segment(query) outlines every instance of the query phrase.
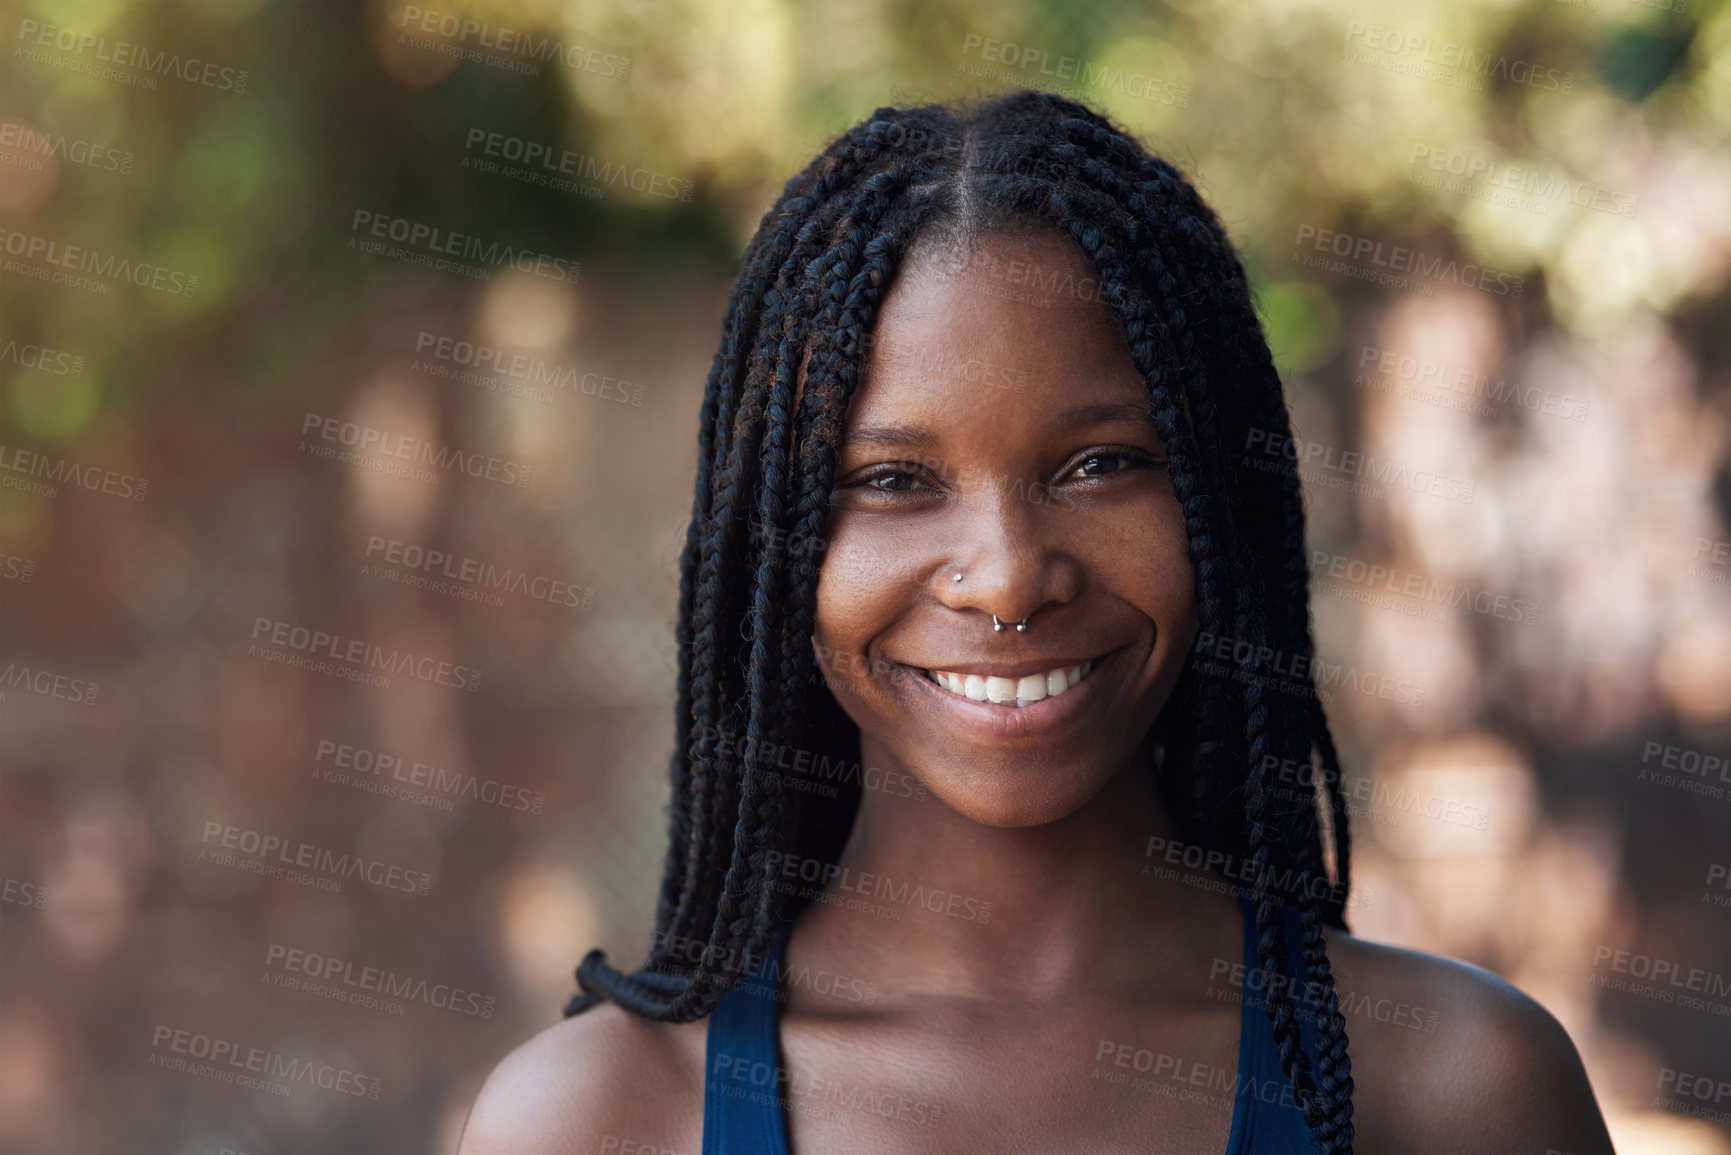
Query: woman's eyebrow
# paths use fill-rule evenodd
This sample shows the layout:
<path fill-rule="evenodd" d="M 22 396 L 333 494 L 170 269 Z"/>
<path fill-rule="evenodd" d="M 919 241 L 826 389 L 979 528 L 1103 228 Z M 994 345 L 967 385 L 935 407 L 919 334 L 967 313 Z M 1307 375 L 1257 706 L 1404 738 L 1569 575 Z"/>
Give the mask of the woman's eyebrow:
<path fill-rule="evenodd" d="M 1088 426 L 1118 420 L 1153 422 L 1146 403 L 1122 402 L 1103 402 L 1082 405 L 1067 410 L 1060 418 L 1058 423 L 1061 428 L 1072 428 Z"/>
<path fill-rule="evenodd" d="M 896 423 L 884 425 L 863 426 L 846 435 L 844 447 L 870 446 L 927 450 L 933 449 L 939 440 L 933 432 L 918 426 Z M 1129 420 L 1153 424 L 1146 405 L 1132 402 L 1100 402 L 1076 406 L 1064 412 L 1058 419 L 1057 427 L 1065 429 L 1078 428 L 1119 420 Z"/>
<path fill-rule="evenodd" d="M 928 449 L 936 444 L 937 438 L 931 431 L 915 426 L 900 424 L 861 427 L 848 434 L 844 442 L 845 446 L 866 446 L 901 447 Z"/>

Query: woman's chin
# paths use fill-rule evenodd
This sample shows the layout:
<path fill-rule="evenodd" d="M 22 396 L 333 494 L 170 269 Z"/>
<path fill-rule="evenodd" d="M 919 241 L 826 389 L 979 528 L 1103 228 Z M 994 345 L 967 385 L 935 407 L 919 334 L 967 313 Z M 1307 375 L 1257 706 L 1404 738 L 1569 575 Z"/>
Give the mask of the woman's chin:
<path fill-rule="evenodd" d="M 1038 826 L 1060 821 L 1079 811 L 1107 785 L 1106 778 L 1098 781 L 1053 770 L 990 771 L 971 775 L 965 782 L 948 775 L 918 776 L 931 794 L 958 814 L 980 825 L 1005 829 Z"/>

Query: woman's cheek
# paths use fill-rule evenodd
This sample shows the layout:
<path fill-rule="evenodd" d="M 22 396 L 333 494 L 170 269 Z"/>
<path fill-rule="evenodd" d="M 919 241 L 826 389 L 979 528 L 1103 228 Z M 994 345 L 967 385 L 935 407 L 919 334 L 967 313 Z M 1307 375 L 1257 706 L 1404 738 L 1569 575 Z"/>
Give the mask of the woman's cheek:
<path fill-rule="evenodd" d="M 869 660 L 862 651 L 873 634 L 874 603 L 883 597 L 885 552 L 870 540 L 870 536 L 843 530 L 832 535 L 819 572 L 817 611 L 814 632 L 814 647 L 820 671 L 835 690 L 855 694 L 869 669 Z"/>
<path fill-rule="evenodd" d="M 885 592 L 895 585 L 912 577 L 915 571 L 910 559 L 914 552 L 906 541 L 866 518 L 843 520 L 838 527 L 833 527 L 821 575 L 825 581 L 833 580 L 836 585 L 859 591 Z"/>

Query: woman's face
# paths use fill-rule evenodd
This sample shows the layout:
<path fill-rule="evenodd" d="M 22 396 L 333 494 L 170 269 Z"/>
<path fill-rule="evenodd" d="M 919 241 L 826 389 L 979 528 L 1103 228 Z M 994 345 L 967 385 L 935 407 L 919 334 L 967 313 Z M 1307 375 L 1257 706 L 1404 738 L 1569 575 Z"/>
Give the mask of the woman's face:
<path fill-rule="evenodd" d="M 819 583 L 814 648 L 831 690 L 877 756 L 913 774 L 953 809 L 985 825 L 1012 827 L 1053 822 L 1079 809 L 1128 763 L 1172 690 L 1197 631 L 1193 581 L 1182 514 L 1165 473 L 1165 455 L 1122 329 L 1100 296 L 1097 272 L 1057 231 L 1019 230 L 982 238 L 959 262 L 935 246 L 915 246 L 883 303 L 837 461 L 834 502 Z"/>

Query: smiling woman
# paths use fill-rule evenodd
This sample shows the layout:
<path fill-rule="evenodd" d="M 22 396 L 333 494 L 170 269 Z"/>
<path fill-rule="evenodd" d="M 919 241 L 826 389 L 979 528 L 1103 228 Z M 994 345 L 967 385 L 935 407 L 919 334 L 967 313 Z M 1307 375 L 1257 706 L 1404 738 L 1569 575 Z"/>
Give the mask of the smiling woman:
<path fill-rule="evenodd" d="M 1057 231 L 996 230 L 971 237 L 932 230 L 916 241 L 885 300 L 837 460 L 827 551 L 818 585 L 815 643 L 836 652 L 881 656 L 888 676 L 860 677 L 845 669 L 829 680 L 829 690 L 861 732 L 866 762 L 906 769 L 957 814 L 991 827 L 1027 827 L 1055 822 L 1078 810 L 1124 768 L 1169 698 L 1197 632 L 1195 591 L 1182 512 L 1167 474 L 1167 454 L 1122 330 L 1108 307 L 1057 287 L 1092 277 L 1076 247 Z M 1018 388 L 988 397 L 967 378 L 925 371 L 934 349 L 966 363 L 1015 365 Z M 1048 273 L 1023 296 L 1001 297 L 989 268 L 1002 266 Z M 854 825 L 912 833 L 922 819 L 878 817 L 874 797 Z M 900 580 L 884 582 L 872 559 L 895 556 Z"/>
<path fill-rule="evenodd" d="M 1022 92 L 974 108 L 879 109 L 792 180 L 748 247 L 704 400 L 693 514 L 682 564 L 670 843 L 649 961 L 625 974 L 591 951 L 564 1021 L 508 1055 L 480 1093 L 461 1144 L 464 1154 L 560 1151 L 1603 1151 L 1611 1147 L 1574 1047 L 1552 1017 L 1497 977 L 1462 963 L 1359 941 L 1346 932 L 1351 845 L 1335 747 L 1306 670 L 1312 642 L 1298 477 L 1235 467 L 1250 432 L 1290 438 L 1288 413 L 1239 261 L 1218 221 L 1180 174 L 1080 104 Z M 1272 770 L 1297 765 L 1316 789 L 1281 789 Z"/>

